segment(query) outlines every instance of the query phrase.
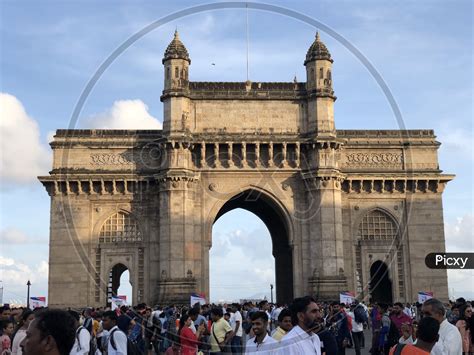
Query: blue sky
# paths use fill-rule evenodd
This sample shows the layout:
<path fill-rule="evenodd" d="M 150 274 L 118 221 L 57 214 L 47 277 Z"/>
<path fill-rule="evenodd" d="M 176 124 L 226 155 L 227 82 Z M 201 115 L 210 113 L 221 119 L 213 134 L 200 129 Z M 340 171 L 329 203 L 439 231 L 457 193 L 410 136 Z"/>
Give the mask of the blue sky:
<path fill-rule="evenodd" d="M 34 176 L 46 174 L 51 165 L 48 141 L 55 129 L 69 127 L 72 111 L 85 85 L 106 57 L 130 36 L 152 22 L 175 11 L 195 5 L 200 2 L 113 1 L 4 1 L 0 3 L 1 19 L 0 25 L 1 101 L 1 147 L 0 230 L 1 236 L 0 263 L 6 301 L 24 298 L 26 280 L 31 277 L 34 295 L 47 294 L 49 197 Z M 294 9 L 327 25 L 355 45 L 378 70 L 390 88 L 400 108 L 407 128 L 433 128 L 442 144 L 439 153 L 441 169 L 458 176 L 448 186 L 443 195 L 448 251 L 473 249 L 473 194 L 472 19 L 471 1 L 272 1 L 268 3 Z M 97 83 L 86 102 L 77 127 L 158 127 L 162 118 L 162 106 L 159 100 L 163 78 L 161 58 L 176 26 L 191 56 L 190 79 L 196 81 L 244 81 L 246 77 L 245 11 L 228 9 L 191 15 L 158 28 L 135 43 L 111 65 Z M 315 29 L 296 20 L 272 13 L 250 10 L 249 14 L 250 34 L 250 79 L 254 81 L 291 81 L 295 75 L 301 81 L 305 80 L 303 63 L 306 51 L 313 40 Z M 321 33 L 334 59 L 333 79 L 336 95 L 335 115 L 337 128 L 397 129 L 398 125 L 382 92 L 368 72 L 351 53 L 327 34 Z M 271 250 L 269 234 L 259 220 L 242 211 L 236 211 L 216 222 L 213 243 L 224 248 L 232 241 L 232 253 L 227 255 L 213 247 L 211 251 L 211 285 L 223 285 L 220 289 L 213 287 L 213 299 L 234 298 L 235 289 L 224 287 L 229 276 L 243 284 L 249 272 L 255 274 L 256 283 L 269 284 L 272 280 L 272 259 L 270 251 L 253 270 L 246 270 L 238 264 L 252 265 L 254 261 L 231 256 L 246 255 L 251 248 L 235 235 L 258 237 L 262 247 Z M 457 294 L 472 293 L 472 271 L 450 273 L 450 287 Z M 230 276 L 222 271 L 228 266 L 223 259 L 231 262 L 241 273 Z M 248 284 L 242 291 L 244 296 L 256 294 L 255 285 Z"/>

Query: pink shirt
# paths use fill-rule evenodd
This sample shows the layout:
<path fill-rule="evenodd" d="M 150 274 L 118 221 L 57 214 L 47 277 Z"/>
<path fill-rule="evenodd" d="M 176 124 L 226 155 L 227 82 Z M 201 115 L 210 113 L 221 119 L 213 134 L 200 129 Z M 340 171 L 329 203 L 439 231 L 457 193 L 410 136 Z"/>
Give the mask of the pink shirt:
<path fill-rule="evenodd" d="M 393 314 L 390 316 L 390 320 L 394 323 L 398 330 L 401 336 L 401 325 L 405 323 L 410 325 L 412 324 L 412 320 L 409 316 L 402 312 L 398 315 Z"/>
<path fill-rule="evenodd" d="M 11 340 L 9 336 L 7 335 L 2 335 L 0 338 L 0 342 L 1 350 L 0 354 L 3 355 L 7 354 L 11 354 L 11 349 L 10 351 L 11 345 Z"/>

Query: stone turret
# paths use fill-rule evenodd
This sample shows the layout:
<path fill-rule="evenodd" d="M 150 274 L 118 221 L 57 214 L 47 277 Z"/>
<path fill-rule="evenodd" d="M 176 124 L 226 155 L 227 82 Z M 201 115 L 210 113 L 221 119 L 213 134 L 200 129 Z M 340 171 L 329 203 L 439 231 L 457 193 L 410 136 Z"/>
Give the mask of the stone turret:
<path fill-rule="evenodd" d="M 187 49 L 181 41 L 177 30 L 176 29 L 173 39 L 165 50 L 164 57 L 162 62 L 165 68 L 164 85 L 165 92 L 167 90 L 184 90 L 188 88 L 189 74 L 189 66 L 191 62 Z"/>
<path fill-rule="evenodd" d="M 329 51 L 324 43 L 320 39 L 319 33 L 316 33 L 316 38 L 308 50 L 304 64 L 306 67 L 307 76 L 308 108 L 308 127 L 310 132 L 313 131 L 318 135 L 327 136 L 335 135 L 334 116 L 333 106 L 336 99 L 332 85 L 332 65 L 333 61 Z"/>
<path fill-rule="evenodd" d="M 186 96 L 189 90 L 189 66 L 191 62 L 188 51 L 180 39 L 178 31 L 176 29 L 173 39 L 165 50 L 164 56 L 162 62 L 164 66 L 164 89 L 160 100 L 164 103 L 164 113 L 163 128 L 166 133 L 181 132 L 185 131 L 189 129 L 189 124 L 188 120 L 189 114 L 189 100 Z"/>

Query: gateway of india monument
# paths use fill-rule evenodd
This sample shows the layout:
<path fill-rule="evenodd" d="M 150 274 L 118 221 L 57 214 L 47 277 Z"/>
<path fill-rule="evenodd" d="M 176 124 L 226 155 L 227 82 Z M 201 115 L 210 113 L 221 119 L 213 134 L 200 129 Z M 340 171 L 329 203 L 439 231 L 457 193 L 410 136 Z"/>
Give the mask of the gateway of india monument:
<path fill-rule="evenodd" d="M 276 300 L 288 303 L 294 297 L 310 294 L 321 300 L 338 300 L 340 291 L 353 291 L 360 300 L 414 302 L 419 291 L 434 291 L 435 298 L 448 299 L 447 270 L 430 270 L 423 261 L 428 253 L 445 251 L 442 192 L 454 175 L 442 174 L 438 162 L 438 143 L 432 130 L 336 130 L 334 115 L 335 94 L 333 88 L 331 55 L 318 34 L 305 55 L 306 82 L 197 82 L 193 82 L 190 55 L 176 32 L 163 57 L 164 89 L 160 98 L 164 105 L 162 130 L 58 130 L 51 145 L 54 153 L 53 167 L 48 176 L 39 177 L 51 199 L 50 217 L 49 306 L 105 306 L 117 291 L 122 273 L 129 269 L 134 304 L 145 302 L 149 304 L 189 303 L 190 293 L 202 293 L 209 297 L 209 251 L 212 246 L 212 226 L 224 213 L 236 208 L 243 208 L 259 216 L 270 232 L 276 273 Z"/>

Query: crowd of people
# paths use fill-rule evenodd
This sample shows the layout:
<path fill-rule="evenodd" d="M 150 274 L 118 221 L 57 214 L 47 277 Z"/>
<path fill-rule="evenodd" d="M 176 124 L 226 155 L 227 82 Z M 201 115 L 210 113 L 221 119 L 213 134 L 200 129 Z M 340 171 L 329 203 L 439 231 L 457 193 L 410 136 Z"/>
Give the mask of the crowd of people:
<path fill-rule="evenodd" d="M 447 355 L 474 354 L 474 325 L 471 303 L 461 298 L 449 304 L 444 304 L 436 299 L 430 299 L 421 304 L 380 304 L 369 305 L 356 301 L 349 305 L 336 302 L 319 302 L 308 296 L 294 299 L 290 305 L 272 304 L 265 300 L 256 304 L 251 302 L 219 305 L 195 305 L 188 307 L 174 305 L 150 307 L 143 303 L 133 307 L 123 306 L 114 310 L 104 308 L 76 310 L 38 309 L 11 309 L 6 306 L 0 307 L 0 355 L 35 354 L 65 355 L 140 354 L 190 355 L 203 354 L 312 354 L 341 355 L 347 352 L 359 355 L 364 347 L 373 355 L 397 355 L 424 354 Z M 366 334 L 371 334 L 371 342 L 366 342 Z"/>

